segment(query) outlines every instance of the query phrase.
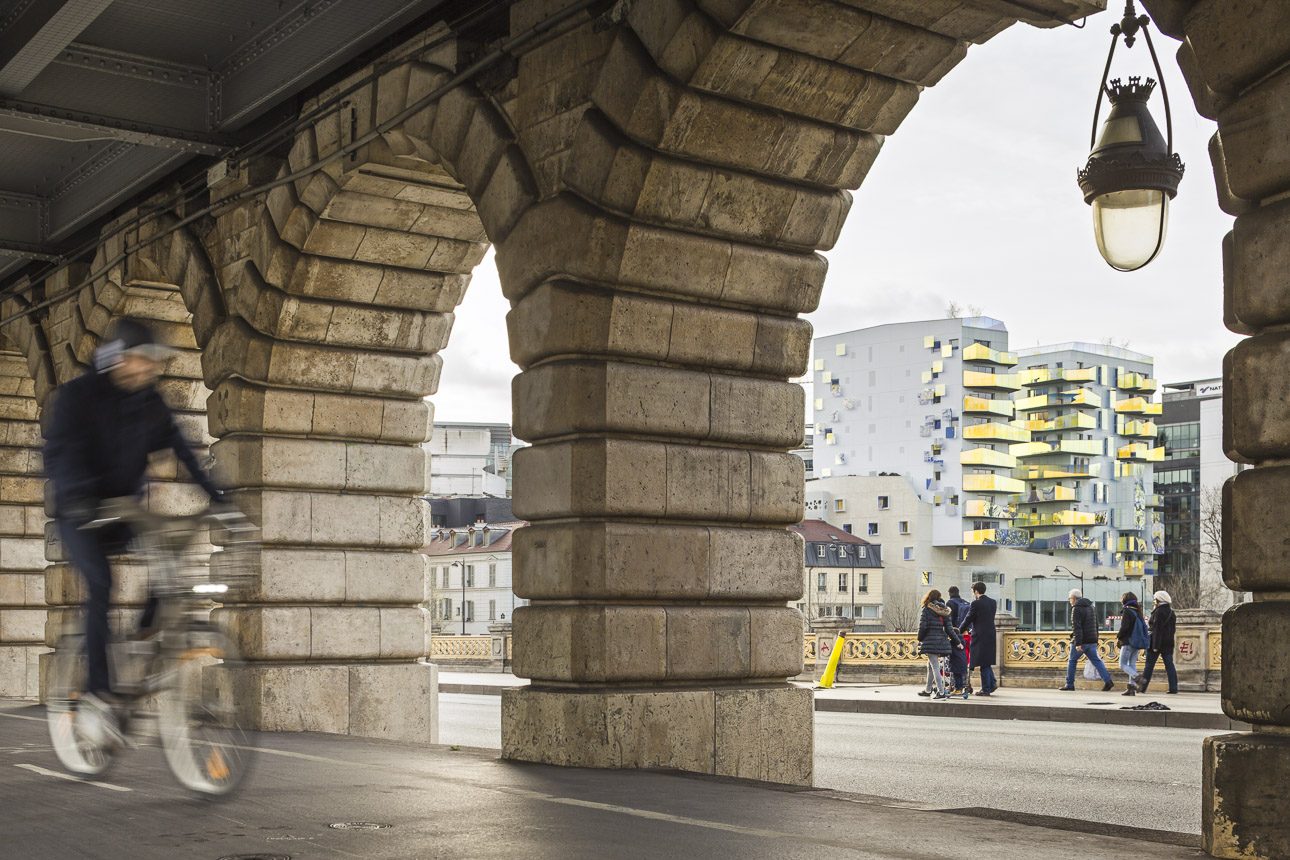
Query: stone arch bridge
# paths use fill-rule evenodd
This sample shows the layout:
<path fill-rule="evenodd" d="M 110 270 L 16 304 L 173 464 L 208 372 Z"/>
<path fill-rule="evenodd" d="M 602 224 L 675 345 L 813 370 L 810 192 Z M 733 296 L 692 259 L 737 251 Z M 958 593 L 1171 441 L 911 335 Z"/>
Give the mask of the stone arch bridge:
<path fill-rule="evenodd" d="M 1100 10 L 1104 0 L 518 0 L 465 30 L 451 23 L 471 4 L 440 3 L 444 20 L 422 17 L 383 53 L 363 57 L 325 82 L 307 81 L 279 146 L 216 160 L 195 192 L 164 179 L 95 223 L 91 253 L 13 271 L 0 299 L 0 695 L 33 695 L 46 639 L 81 597 L 43 513 L 39 419 L 57 385 L 81 371 L 115 315 L 152 318 L 180 349 L 161 384 L 192 438 L 214 451 L 221 477 L 264 528 L 254 599 L 215 610 L 236 632 L 250 664 L 232 681 L 267 730 L 344 732 L 414 740 L 428 737 L 424 558 L 427 439 L 442 350 L 472 271 L 492 243 L 508 301 L 515 434 L 533 444 L 515 459 L 515 512 L 534 524 L 516 534 L 516 589 L 533 604 L 515 614 L 515 672 L 534 681 L 503 700 L 504 756 L 592 767 L 664 767 L 801 784 L 812 782 L 811 695 L 785 682 L 801 670 L 800 616 L 784 605 L 801 593 L 801 546 L 786 527 L 802 518 L 801 392 L 790 380 L 805 372 L 812 330 L 799 316 L 815 308 L 825 281 L 824 259 L 878 150 L 919 98 L 977 46 L 1019 21 L 1044 28 Z M 1290 586 L 1283 503 L 1290 491 L 1290 148 L 1290 5 L 1250 0 L 1143 0 L 1159 28 L 1172 37 L 1197 110 L 1219 124 L 1211 148 L 1219 204 L 1237 221 L 1224 243 L 1226 326 L 1249 336 L 1225 361 L 1227 450 L 1255 467 L 1227 486 L 1226 581 L 1256 596 L 1224 619 L 1224 708 L 1257 731 L 1214 740 L 1206 747 L 1205 845 L 1216 856 L 1286 857 L 1290 745 L 1290 652 Z M 160 462 L 155 505 L 191 505 L 192 488 Z M 126 566 L 121 601 L 137 600 L 139 573 Z"/>

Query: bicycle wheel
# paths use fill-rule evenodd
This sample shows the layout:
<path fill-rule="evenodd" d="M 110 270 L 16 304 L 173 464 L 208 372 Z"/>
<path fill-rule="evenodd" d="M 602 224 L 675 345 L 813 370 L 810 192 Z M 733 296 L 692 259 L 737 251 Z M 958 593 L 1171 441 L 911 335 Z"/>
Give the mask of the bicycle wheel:
<path fill-rule="evenodd" d="M 248 743 L 227 672 L 239 664 L 238 652 L 229 637 L 215 627 L 203 626 L 188 630 L 183 636 L 182 647 L 173 650 L 165 661 L 166 685 L 160 692 L 159 726 L 163 750 L 171 770 L 182 785 L 204 797 L 227 796 L 243 782 L 251 765 L 253 752 Z"/>
<path fill-rule="evenodd" d="M 90 723 L 91 718 L 81 712 L 79 707 L 81 689 L 86 672 L 83 635 L 66 635 L 61 637 L 52 656 L 46 694 L 46 711 L 52 746 L 59 761 L 69 772 L 86 777 L 95 777 L 105 772 L 114 760 L 113 749 L 104 744 L 103 729 Z"/>

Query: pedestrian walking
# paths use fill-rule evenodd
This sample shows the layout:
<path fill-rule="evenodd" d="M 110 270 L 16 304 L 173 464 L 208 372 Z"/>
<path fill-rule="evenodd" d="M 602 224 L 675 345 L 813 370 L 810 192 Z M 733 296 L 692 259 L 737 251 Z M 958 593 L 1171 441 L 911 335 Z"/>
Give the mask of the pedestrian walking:
<path fill-rule="evenodd" d="M 949 597 L 947 605 L 951 610 L 949 621 L 951 628 L 954 632 L 955 646 L 950 656 L 949 662 L 952 679 L 952 695 L 960 695 L 971 691 L 968 682 L 968 673 L 967 646 L 963 639 L 957 632 L 959 626 L 966 617 L 969 607 L 969 602 L 961 597 L 958 586 L 952 586 L 948 589 Z"/>
<path fill-rule="evenodd" d="M 1069 651 L 1065 684 L 1057 689 L 1068 691 L 1075 690 L 1075 676 L 1078 660 L 1082 656 L 1095 668 L 1103 683 L 1103 691 L 1110 691 L 1114 685 L 1109 672 L 1099 654 L 1099 634 L 1093 604 L 1079 589 L 1071 589 L 1068 596 L 1072 608 L 1072 636 Z"/>
<path fill-rule="evenodd" d="M 986 586 L 984 582 L 977 581 L 972 587 L 974 598 L 963 621 L 958 628 L 960 632 L 970 628 L 971 632 L 969 676 L 969 683 L 972 669 L 980 667 L 982 688 L 979 695 L 986 696 L 993 695 L 998 686 L 993 669 L 997 659 L 995 616 L 997 607 L 996 602 L 986 595 Z"/>
<path fill-rule="evenodd" d="M 1127 592 L 1122 595 L 1122 617 L 1117 639 L 1119 647 L 1120 667 L 1128 676 L 1128 685 L 1122 696 L 1136 696 L 1138 674 L 1136 665 L 1139 654 L 1150 646 L 1150 635 L 1143 617 L 1140 604 L 1135 594 L 1131 592 Z"/>
<path fill-rule="evenodd" d="M 952 642 L 947 630 L 947 620 L 952 612 L 943 601 L 939 590 L 932 589 L 927 592 L 923 600 L 918 632 L 918 651 L 928 659 L 927 680 L 925 688 L 919 695 L 930 696 L 935 688 L 935 699 L 947 699 L 947 694 L 941 672 L 941 659 L 950 656 L 953 648 Z"/>
<path fill-rule="evenodd" d="M 1170 595 L 1164 589 L 1153 594 L 1154 606 L 1149 622 L 1150 644 L 1147 651 L 1144 671 L 1138 676 L 1138 688 L 1140 692 L 1145 692 L 1149 684 L 1157 660 L 1163 660 L 1168 682 L 1167 694 L 1178 694 L 1178 680 L 1173 658 L 1175 645 L 1176 615 L 1172 607 Z"/>

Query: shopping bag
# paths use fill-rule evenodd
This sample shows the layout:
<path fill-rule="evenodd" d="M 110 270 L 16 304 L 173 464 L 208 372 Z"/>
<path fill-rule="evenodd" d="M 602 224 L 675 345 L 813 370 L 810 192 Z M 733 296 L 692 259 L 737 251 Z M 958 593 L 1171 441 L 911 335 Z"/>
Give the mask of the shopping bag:
<path fill-rule="evenodd" d="M 1083 669 L 1083 677 L 1090 680 L 1098 680 L 1100 676 L 1096 668 L 1092 663 L 1092 662 L 1086 659 Z"/>

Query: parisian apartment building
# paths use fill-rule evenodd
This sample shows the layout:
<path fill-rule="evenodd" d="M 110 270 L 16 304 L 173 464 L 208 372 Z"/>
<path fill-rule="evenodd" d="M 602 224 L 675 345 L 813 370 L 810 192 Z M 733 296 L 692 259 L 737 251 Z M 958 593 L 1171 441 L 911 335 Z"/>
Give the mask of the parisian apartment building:
<path fill-rule="evenodd" d="M 421 550 L 429 559 L 429 571 L 426 582 L 426 601 L 435 635 L 486 635 L 489 625 L 513 619 L 516 608 L 527 604 L 527 600 L 515 597 L 512 582 L 512 543 L 515 530 L 527 524 L 520 521 L 496 523 L 477 523 L 463 527 L 434 529 L 428 545 Z"/>
<path fill-rule="evenodd" d="M 1151 357 L 1115 346 L 1078 342 L 1012 350 L 1005 323 L 987 316 L 890 324 L 816 339 L 813 369 L 813 462 L 816 493 L 826 491 L 828 480 L 841 477 L 900 478 L 919 504 L 930 506 L 928 557 L 915 565 L 921 582 L 955 581 L 974 567 L 1002 576 L 1001 591 L 1026 629 L 1057 629 L 1065 625 L 1070 578 L 1083 578 L 1085 592 L 1098 603 L 1151 584 L 1164 543 L 1160 497 L 1154 492 L 1154 468 L 1165 452 L 1156 442 L 1161 404 L 1152 401 L 1157 387 Z M 1006 552 L 1034 554 L 1045 558 L 1036 572 L 1032 559 L 1018 560 Z M 939 550 L 950 550 L 955 565 L 949 565 Z M 862 498 L 899 495 L 864 491 Z M 920 552 L 918 541 L 911 541 L 916 563 Z"/>
<path fill-rule="evenodd" d="M 795 604 L 806 619 L 832 616 L 850 618 L 876 626 L 881 623 L 884 582 L 881 545 L 865 540 L 838 526 L 820 519 L 806 519 L 800 524 L 790 528 L 804 540 L 804 586 L 802 599 Z"/>

